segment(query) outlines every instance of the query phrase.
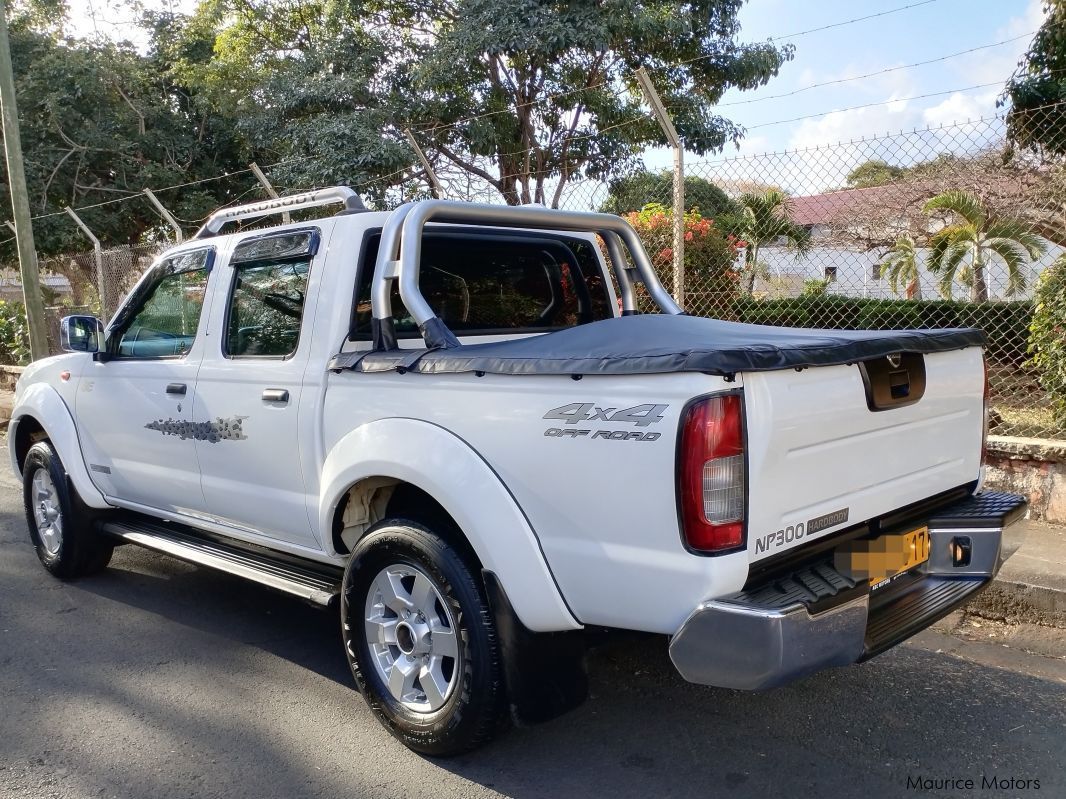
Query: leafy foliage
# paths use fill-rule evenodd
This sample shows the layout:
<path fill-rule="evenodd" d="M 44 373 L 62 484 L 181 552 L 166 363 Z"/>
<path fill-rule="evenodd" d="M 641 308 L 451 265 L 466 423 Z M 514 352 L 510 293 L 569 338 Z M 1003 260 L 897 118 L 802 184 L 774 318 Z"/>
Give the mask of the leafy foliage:
<path fill-rule="evenodd" d="M 826 295 L 830 281 L 826 279 L 811 278 L 804 281 L 803 288 L 801 294 L 802 297 L 820 297 Z"/>
<path fill-rule="evenodd" d="M 0 300 L 0 363 L 7 365 L 26 365 L 30 359 L 28 328 L 26 318 L 25 308 L 21 303 L 4 300 Z"/>
<path fill-rule="evenodd" d="M 787 195 L 777 189 L 769 189 L 763 192 L 742 194 L 737 201 L 737 210 L 724 216 L 719 220 L 722 227 L 728 232 L 744 243 L 745 276 L 749 295 L 754 291 L 755 281 L 763 267 L 758 257 L 762 248 L 782 238 L 788 247 L 803 255 L 809 250 L 811 237 L 809 230 L 791 221 Z"/>
<path fill-rule="evenodd" d="M 1013 296 L 1022 292 L 1026 284 L 1024 268 L 1030 259 L 1038 259 L 1047 248 L 1040 237 L 1031 232 L 1029 226 L 1019 220 L 993 215 L 973 193 L 953 189 L 933 197 L 924 204 L 923 210 L 931 215 L 941 211 L 955 220 L 933 234 L 930 240 L 929 271 L 939 277 L 940 291 L 944 297 L 951 298 L 955 280 L 970 288 L 973 302 L 988 301 L 986 270 L 992 260 L 997 259 L 1005 264 L 1008 273 L 1007 296 Z"/>
<path fill-rule="evenodd" d="M 1044 7 L 1047 15 L 1015 73 L 1006 84 L 1003 101 L 1009 100 L 1011 107 L 1007 118 L 1009 138 L 1023 148 L 1041 148 L 1053 154 L 1066 154 L 1066 112 L 1060 104 L 1066 99 L 1066 0 L 1046 0 Z"/>
<path fill-rule="evenodd" d="M 1041 383 L 1051 398 L 1055 422 L 1066 430 L 1066 256 L 1060 256 L 1053 265 L 1043 272 L 1035 291 L 1035 306 L 1030 331 L 1030 351 L 1033 363 L 1039 371 Z"/>
<path fill-rule="evenodd" d="M 854 168 L 847 176 L 846 181 L 848 186 L 854 188 L 864 188 L 882 185 L 893 182 L 903 176 L 906 170 L 900 166 L 891 165 L 880 159 L 871 159 Z"/>
<path fill-rule="evenodd" d="M 488 183 L 510 204 L 534 201 L 557 205 L 567 180 L 584 175 L 605 179 L 633 161 L 646 145 L 664 143 L 663 133 L 645 111 L 631 72 L 641 64 L 650 70 L 689 150 L 703 154 L 740 138 L 741 130 L 712 110 L 728 88 L 751 89 L 765 84 L 792 55 L 791 46 L 737 43 L 739 0 L 696 0 L 681 7 L 666 0 L 617 0 L 609 5 L 537 0 L 212 0 L 197 12 L 203 26 L 219 28 L 211 64 L 191 72 L 216 98 L 229 98 L 234 120 L 252 148 L 278 158 L 301 158 L 283 170 L 287 180 L 306 186 L 320 182 L 324 173 L 356 184 L 360 176 L 393 176 L 413 161 L 401 131 L 410 127 L 436 160 Z"/>
<path fill-rule="evenodd" d="M 728 301 L 736 296 L 740 274 L 736 264 L 741 243 L 696 210 L 685 213 L 684 224 L 685 232 L 684 265 L 687 285 L 700 286 L 701 294 L 709 295 L 716 300 Z M 638 233 L 664 284 L 670 285 L 672 281 L 673 237 L 673 211 L 665 205 L 652 203 L 638 212 L 628 213 L 626 218 Z"/>
<path fill-rule="evenodd" d="M 159 48 L 143 56 L 130 46 L 103 41 L 64 40 L 54 30 L 42 30 L 31 14 L 12 19 L 11 41 L 26 170 L 32 209 L 35 214 L 55 213 L 67 205 L 83 207 L 138 194 L 143 188 L 173 185 L 219 174 L 237 164 L 232 134 L 199 103 L 194 91 L 173 81 Z M 112 204 L 83 211 L 81 216 L 105 245 L 136 243 L 166 227 L 146 199 Z M 35 241 L 40 254 L 47 255 L 87 246 L 84 237 L 64 214 L 41 219 L 35 226 Z M 213 183 L 202 189 L 162 197 L 179 217 L 196 219 L 229 199 L 226 183 Z M 170 28 L 161 23 L 155 35 L 166 40 Z M 13 257 L 14 244 L 9 242 L 3 255 Z M 0 202 L 9 203 L 5 185 Z"/>
<path fill-rule="evenodd" d="M 640 210 L 650 203 L 670 204 L 673 191 L 673 172 L 669 170 L 655 172 L 641 171 L 615 179 L 609 182 L 610 195 L 600 210 L 604 212 L 620 214 Z M 735 210 L 735 204 L 720 188 L 710 181 L 696 176 L 687 176 L 684 181 L 686 211 L 697 210 L 705 216 L 712 217 Z"/>
<path fill-rule="evenodd" d="M 921 294 L 918 255 L 918 248 L 914 238 L 908 234 L 898 238 L 894 247 L 885 257 L 880 266 L 883 275 L 887 277 L 893 293 L 900 294 L 899 288 L 903 286 L 908 299 L 920 298 Z"/>

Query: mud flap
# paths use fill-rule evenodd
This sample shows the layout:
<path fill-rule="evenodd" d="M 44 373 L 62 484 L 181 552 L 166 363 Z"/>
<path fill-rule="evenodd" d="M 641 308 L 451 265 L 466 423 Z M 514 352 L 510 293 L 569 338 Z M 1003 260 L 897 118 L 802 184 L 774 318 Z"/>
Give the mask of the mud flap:
<path fill-rule="evenodd" d="M 526 628 L 518 618 L 499 580 L 493 572 L 484 570 L 483 577 L 500 639 L 504 672 L 512 718 L 516 724 L 534 724 L 549 721 L 581 705 L 588 696 L 588 680 L 585 662 L 586 646 L 584 630 L 537 633 Z"/>

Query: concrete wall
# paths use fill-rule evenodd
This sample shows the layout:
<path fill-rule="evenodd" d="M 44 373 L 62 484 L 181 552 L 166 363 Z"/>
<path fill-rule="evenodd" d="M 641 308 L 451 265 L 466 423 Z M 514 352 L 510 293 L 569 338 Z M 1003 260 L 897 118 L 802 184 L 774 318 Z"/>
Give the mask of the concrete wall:
<path fill-rule="evenodd" d="M 1030 518 L 1056 524 L 1066 524 L 1066 441 L 989 436 L 986 458 L 986 488 L 1022 494 L 1030 500 Z"/>

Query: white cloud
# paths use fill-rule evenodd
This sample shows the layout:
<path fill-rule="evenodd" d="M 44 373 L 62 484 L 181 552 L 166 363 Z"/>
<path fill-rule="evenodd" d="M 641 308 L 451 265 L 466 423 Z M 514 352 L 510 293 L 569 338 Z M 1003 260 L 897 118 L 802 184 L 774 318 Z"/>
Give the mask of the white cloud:
<path fill-rule="evenodd" d="M 1022 13 L 1012 18 L 1003 26 L 997 30 L 989 42 L 1018 39 L 1002 46 L 987 49 L 961 57 L 950 62 L 952 70 L 971 84 L 997 83 L 1004 84 L 1014 71 L 1020 58 L 1027 50 L 1031 40 L 1030 34 L 1036 31 L 1044 21 L 1043 0 L 1030 0 Z"/>
<path fill-rule="evenodd" d="M 978 93 L 965 93 L 956 92 L 934 106 L 925 109 L 922 113 L 922 122 L 927 126 L 947 125 L 953 123 L 981 118 L 994 112 L 996 99 L 999 94 L 999 90 L 994 88 L 990 91 Z"/>

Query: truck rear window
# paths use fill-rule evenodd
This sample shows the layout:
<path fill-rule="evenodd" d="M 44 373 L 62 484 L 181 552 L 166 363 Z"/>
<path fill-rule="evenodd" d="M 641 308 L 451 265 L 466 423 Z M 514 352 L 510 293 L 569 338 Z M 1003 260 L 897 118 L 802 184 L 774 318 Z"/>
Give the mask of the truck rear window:
<path fill-rule="evenodd" d="M 541 234 L 445 232 L 427 232 L 423 238 L 419 286 L 427 302 L 456 335 L 549 331 L 612 317 L 610 298 L 593 244 L 583 239 Z M 351 339 L 369 339 L 371 329 L 371 283 L 379 246 L 379 235 L 373 235 L 367 242 L 360 265 Z M 417 326 L 404 307 L 394 285 L 392 303 L 398 337 L 418 336 Z"/>

